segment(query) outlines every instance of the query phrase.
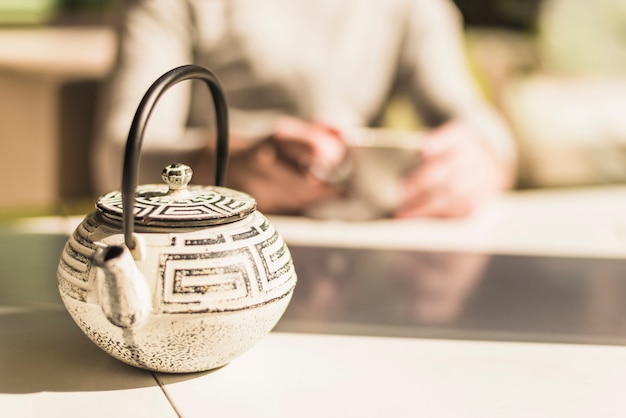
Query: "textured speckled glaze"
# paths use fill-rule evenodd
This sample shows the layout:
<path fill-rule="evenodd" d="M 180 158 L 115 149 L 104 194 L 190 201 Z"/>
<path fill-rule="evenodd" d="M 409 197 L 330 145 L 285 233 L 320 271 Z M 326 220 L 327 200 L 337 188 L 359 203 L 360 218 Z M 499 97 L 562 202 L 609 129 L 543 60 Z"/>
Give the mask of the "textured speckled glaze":
<path fill-rule="evenodd" d="M 57 277 L 62 300 L 74 320 L 91 340 L 114 357 L 136 367 L 165 372 L 189 372 L 206 370 L 222 366 L 250 348 L 271 330 L 283 314 L 291 298 L 297 279 L 289 250 L 276 230 L 260 212 L 255 211 L 243 219 L 227 224 L 201 228 L 167 229 L 137 229 L 138 236 L 145 239 L 145 258 L 136 262 L 138 269 L 143 272 L 152 296 L 152 309 L 147 320 L 137 328 L 122 328 L 112 324 L 105 316 L 100 305 L 97 283 L 105 273 L 91 261 L 97 247 L 123 244 L 124 238 L 119 227 L 105 221 L 98 212 L 87 217 L 77 228 L 66 244 L 59 265 Z"/>

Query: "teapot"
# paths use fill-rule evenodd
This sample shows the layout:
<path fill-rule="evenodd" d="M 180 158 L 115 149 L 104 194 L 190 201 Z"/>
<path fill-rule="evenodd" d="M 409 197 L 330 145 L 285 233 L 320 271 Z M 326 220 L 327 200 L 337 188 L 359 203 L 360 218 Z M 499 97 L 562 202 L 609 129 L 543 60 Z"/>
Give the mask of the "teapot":
<path fill-rule="evenodd" d="M 64 305 L 80 329 L 99 347 L 114 357 L 133 366 L 154 371 L 180 373 L 203 371 L 221 367 L 250 348 L 271 331 L 283 314 L 291 299 L 297 278 L 290 252 L 282 238 L 267 218 L 256 209 L 256 201 L 248 194 L 222 187 L 228 155 L 228 125 L 226 102 L 218 79 L 209 69 L 194 65 L 185 65 L 166 72 L 151 85 L 140 102 L 131 125 L 125 149 L 121 191 L 110 192 L 99 198 L 94 212 L 87 216 L 68 239 L 62 253 L 57 272 L 58 287 Z M 138 162 L 145 129 L 151 113 L 163 93 L 178 82 L 192 79 L 202 80 L 210 90 L 214 103 L 217 131 L 215 186 L 191 185 L 192 169 L 178 163 L 167 166 L 162 174 L 165 184 L 137 185 Z"/>

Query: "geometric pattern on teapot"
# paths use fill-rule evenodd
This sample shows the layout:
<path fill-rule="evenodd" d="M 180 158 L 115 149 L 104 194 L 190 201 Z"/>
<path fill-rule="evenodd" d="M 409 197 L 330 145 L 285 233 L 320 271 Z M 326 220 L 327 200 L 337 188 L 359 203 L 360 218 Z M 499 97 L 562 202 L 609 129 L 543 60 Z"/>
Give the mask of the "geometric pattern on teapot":
<path fill-rule="evenodd" d="M 92 215 L 88 216 L 76 229 L 67 242 L 62 253 L 57 272 L 57 279 L 60 292 L 80 301 L 87 301 L 87 292 L 91 287 L 90 282 L 90 278 L 94 277 L 95 267 L 91 260 L 96 250 L 96 244 L 89 240 L 89 236 L 96 230 L 97 224 Z"/>
<path fill-rule="evenodd" d="M 240 219 L 256 209 L 256 201 L 247 194 L 226 188 L 215 186 L 189 186 L 185 194 L 172 195 L 167 193 L 167 185 L 145 185 L 139 187 L 135 196 L 134 209 L 135 218 L 160 223 L 177 222 L 189 220 L 196 223 L 200 220 L 227 220 Z M 123 208 L 121 192 L 117 191 L 109 193 L 101 197 L 97 203 L 97 207 L 106 217 L 121 221 Z"/>
<path fill-rule="evenodd" d="M 296 273 L 290 253 L 284 241 L 264 216 L 256 211 L 239 221 L 201 229 L 197 232 L 178 231 L 174 233 L 145 233 L 149 236 L 162 236 L 163 248 L 153 250 L 160 252 L 158 259 L 141 261 L 156 264 L 157 278 L 154 284 L 155 300 L 155 313 L 227 312 L 248 309 L 269 303 L 290 295 L 296 283 Z M 99 269 L 94 266 L 92 258 L 98 245 L 93 242 L 113 235 L 121 237 L 121 231 L 98 220 L 96 213 L 86 217 L 70 237 L 63 251 L 57 272 L 59 288 L 64 295 L 83 302 L 95 302 L 96 292 L 96 277 Z M 152 244 L 148 242 L 148 251 L 152 251 Z"/>
<path fill-rule="evenodd" d="M 158 272 L 162 284 L 160 310 L 167 313 L 184 312 L 224 312 L 245 309 L 268 303 L 286 296 L 293 290 L 295 271 L 288 248 L 272 226 L 263 218 L 257 218 L 258 224 L 220 234 L 215 239 L 185 240 L 174 254 L 161 254 Z M 255 243 L 251 245 L 250 240 L 254 237 Z M 201 252 L 196 251 L 198 247 L 204 248 Z M 259 299 L 260 292 L 265 294 Z"/>

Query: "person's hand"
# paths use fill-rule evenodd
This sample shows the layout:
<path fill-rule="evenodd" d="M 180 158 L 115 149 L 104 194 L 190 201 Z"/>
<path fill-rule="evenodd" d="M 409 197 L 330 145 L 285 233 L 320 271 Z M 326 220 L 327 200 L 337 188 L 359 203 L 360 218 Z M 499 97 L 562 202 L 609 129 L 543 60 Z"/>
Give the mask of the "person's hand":
<path fill-rule="evenodd" d="M 266 213 L 281 214 L 298 214 L 313 204 L 340 193 L 338 189 L 324 181 L 321 175 L 343 160 L 346 151 L 338 132 L 321 124 L 313 123 L 290 117 L 283 117 L 276 122 L 272 135 L 252 148 L 239 150 L 235 147 L 229 162 L 227 181 L 228 186 L 248 193 L 256 199 L 259 210 Z"/>
<path fill-rule="evenodd" d="M 473 130 L 459 122 L 449 122 L 424 136 L 423 145 L 419 152 L 420 164 L 408 174 L 403 184 L 403 205 L 394 213 L 395 217 L 403 218 L 416 217 L 460 217 L 468 215 L 485 200 L 508 187 L 511 181 L 511 168 L 499 161 L 485 142 L 476 136 Z"/>

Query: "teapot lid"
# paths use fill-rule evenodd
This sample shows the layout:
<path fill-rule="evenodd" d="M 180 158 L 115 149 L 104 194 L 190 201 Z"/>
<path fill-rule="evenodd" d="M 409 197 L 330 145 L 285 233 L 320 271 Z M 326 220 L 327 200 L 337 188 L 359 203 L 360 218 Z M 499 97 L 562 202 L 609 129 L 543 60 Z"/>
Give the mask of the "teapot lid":
<path fill-rule="evenodd" d="M 173 164 L 163 168 L 162 177 L 166 184 L 158 185 L 154 184 L 139 186 L 136 190 L 134 208 L 134 221 L 136 225 L 174 227 L 205 226 L 222 224 L 232 222 L 244 218 L 256 209 L 256 202 L 254 198 L 247 194 L 224 187 L 189 185 L 192 175 L 191 167 L 181 164 Z M 102 196 L 96 203 L 97 210 L 107 219 L 117 223 L 123 221 L 122 194 L 119 190 Z"/>

